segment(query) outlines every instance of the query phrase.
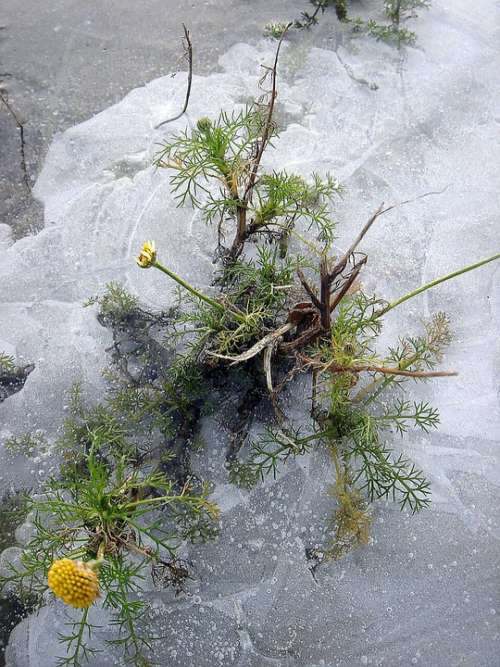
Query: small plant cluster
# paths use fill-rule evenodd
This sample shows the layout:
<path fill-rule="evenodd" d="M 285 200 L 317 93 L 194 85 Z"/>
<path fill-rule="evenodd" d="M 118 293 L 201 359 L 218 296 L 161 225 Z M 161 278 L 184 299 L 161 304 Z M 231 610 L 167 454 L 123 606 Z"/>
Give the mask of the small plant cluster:
<path fill-rule="evenodd" d="M 317 24 L 320 16 L 330 7 L 334 8 L 338 20 L 345 24 L 350 25 L 354 32 L 367 34 L 388 43 L 395 44 L 399 47 L 403 44 L 412 45 L 416 42 L 416 33 L 403 25 L 410 19 L 417 18 L 417 10 L 430 8 L 430 0 L 384 0 L 383 8 L 386 19 L 386 23 L 381 23 L 373 19 L 364 20 L 359 17 L 353 17 L 349 15 L 348 0 L 308 0 L 314 8 L 313 12 L 302 12 L 300 18 L 289 24 L 281 22 L 270 22 L 264 28 L 264 35 L 278 39 L 292 26 L 297 29 L 308 29 Z"/>
<path fill-rule="evenodd" d="M 250 456 L 242 462 L 233 454 L 229 461 L 232 480 L 249 487 L 269 473 L 276 475 L 280 463 L 321 446 L 331 454 L 336 479 L 331 489 L 337 503 L 328 555 L 335 557 L 368 540 L 371 502 L 378 498 L 392 498 L 414 513 L 428 505 L 430 489 L 422 471 L 403 455 L 394 453 L 384 438 L 388 430 L 403 435 L 410 427 L 427 431 L 439 425 L 438 411 L 427 403 L 406 397 L 407 381 L 421 381 L 456 374 L 435 369 L 451 337 L 447 315 L 438 312 L 424 324 L 422 334 L 402 336 L 394 346 L 381 355 L 377 343 L 385 315 L 401 304 L 436 285 L 496 259 L 499 254 L 426 284 L 390 303 L 363 291 L 359 279 L 368 257 L 358 249 L 372 225 L 395 206 L 378 207 L 345 253 L 334 253 L 335 226 L 327 202 L 342 189 L 334 177 L 314 174 L 309 181 L 283 170 L 267 174 L 260 167 L 262 155 L 278 132 L 273 119 L 276 94 L 276 72 L 282 34 L 273 67 L 265 71 L 271 78 L 269 92 L 256 105 L 234 115 L 221 114 L 216 121 L 202 118 L 194 131 L 175 137 L 164 145 L 157 156 L 157 167 L 175 170 L 171 182 L 181 205 L 187 202 L 202 210 L 207 224 L 216 224 L 220 236 L 216 255 L 221 261 L 216 283 L 220 291 L 216 298 L 199 292 L 160 262 L 155 244 L 147 241 L 136 261 L 141 268 L 158 268 L 188 293 L 192 308 L 178 320 L 185 328 L 178 333 L 188 337 L 195 352 L 193 363 L 208 365 L 224 364 L 250 366 L 261 356 L 264 376 L 277 420 L 250 447 Z M 295 425 L 285 416 L 279 398 L 282 391 L 298 374 L 311 376 L 310 425 Z M 299 251 L 291 251 L 291 239 Z"/>
<path fill-rule="evenodd" d="M 34 365 L 30 364 L 23 366 L 19 366 L 16 362 L 13 356 L 0 351 L 0 403 L 8 397 L 21 389 L 24 385 L 28 376 L 34 370 Z"/>
<path fill-rule="evenodd" d="M 435 407 L 407 396 L 408 382 L 455 374 L 436 369 L 450 338 L 448 317 L 435 313 L 417 335 L 404 335 L 389 350 L 380 353 L 378 340 L 385 315 L 408 300 L 441 283 L 499 258 L 500 253 L 430 282 L 390 303 L 361 289 L 360 276 L 368 257 L 358 249 L 374 222 L 395 206 L 379 206 L 344 253 L 335 252 L 335 225 L 329 203 L 343 191 L 334 176 L 313 174 L 308 179 L 284 169 L 266 173 L 261 160 L 279 134 L 274 118 L 280 41 L 273 66 L 265 69 L 260 99 L 242 110 L 199 119 L 194 129 L 170 138 L 156 155 L 156 167 L 172 170 L 171 184 L 179 205 L 193 205 L 217 231 L 216 270 L 210 293 L 200 291 L 162 262 L 155 241 L 146 241 L 135 260 L 141 269 L 157 269 L 178 285 L 178 302 L 166 313 L 149 313 L 117 283 L 110 283 L 105 293 L 88 301 L 99 306 L 99 321 L 113 330 L 115 368 L 107 373 L 111 391 L 103 404 L 85 407 L 77 388 L 60 441 L 52 445 L 64 460 L 60 470 L 39 493 L 26 499 L 28 516 L 36 531 L 23 550 L 20 564 L 12 563 L 2 585 L 23 595 L 43 595 L 49 587 L 56 596 L 83 612 L 61 639 L 68 651 L 59 664 L 78 666 L 95 651 L 89 640 L 94 630 L 89 610 L 97 600 L 111 613 L 118 637 L 110 642 L 122 646 L 126 657 L 136 664 L 147 664 L 153 641 L 139 630 L 145 610 L 144 577 L 181 589 L 190 572 L 176 553 L 183 540 L 206 540 L 216 537 L 218 510 L 209 497 L 209 487 L 190 473 L 189 450 L 200 445 L 198 424 L 211 408 L 208 397 L 217 383 L 238 388 L 242 393 L 233 439 L 227 457 L 230 480 L 249 488 L 268 475 L 276 475 L 285 462 L 319 447 L 329 453 L 332 462 L 332 526 L 324 554 L 334 559 L 369 540 L 372 500 L 389 497 L 413 513 L 428 505 L 431 493 L 423 472 L 390 445 L 389 430 L 402 435 L 411 427 L 429 431 L 440 423 Z M 286 416 L 282 397 L 298 376 L 307 377 L 310 388 L 309 420 L 297 425 Z M 16 453 L 50 447 L 39 434 L 11 439 L 9 446 Z M 263 403 L 269 408 L 267 428 L 255 439 L 248 437 L 252 420 Z"/>
<path fill-rule="evenodd" d="M 306 12 L 302 12 L 299 19 L 295 20 L 294 27 L 299 29 L 310 28 L 318 23 L 318 15 L 323 14 L 328 7 L 333 7 L 337 16 L 338 20 L 343 22 L 348 20 L 348 0 L 309 0 L 309 3 L 314 7 L 314 11 L 312 13 Z"/>
<path fill-rule="evenodd" d="M 14 358 L 10 355 L 0 352 L 0 372 L 6 373 L 13 372 L 15 368 Z"/>
<path fill-rule="evenodd" d="M 413 19 L 417 17 L 417 10 L 422 9 L 428 9 L 430 6 L 430 0 L 385 0 L 384 7 L 387 22 L 381 24 L 376 21 L 371 19 L 364 23 L 359 21 L 359 19 L 354 19 L 353 25 L 354 29 L 363 31 L 379 40 L 394 44 L 400 47 L 402 44 L 411 45 L 415 44 L 417 37 L 415 32 L 409 29 L 404 25 L 409 19 Z"/>
<path fill-rule="evenodd" d="M 259 100 L 242 111 L 229 114 L 223 111 L 215 121 L 208 118 L 199 118 L 195 132 L 183 132 L 160 150 L 155 161 L 157 167 L 173 169 L 172 185 L 179 205 L 190 204 L 201 209 L 206 222 L 216 224 L 219 235 L 219 251 L 222 247 L 229 222 L 231 227 L 232 241 L 223 251 L 224 264 L 234 264 L 248 240 L 273 240 L 279 244 L 281 257 L 286 254 L 286 244 L 297 220 L 306 220 L 309 228 L 315 228 L 323 239 L 331 233 L 327 204 L 328 199 L 341 190 L 339 183 L 328 174 L 323 180 L 315 173 L 310 184 L 301 177 L 284 171 L 263 174 L 260 169 L 261 159 L 266 149 L 277 135 L 277 127 L 273 119 L 276 97 L 276 67 L 280 48 L 278 46 L 274 68 L 266 68 L 261 87 L 270 76 L 270 91 Z"/>
<path fill-rule="evenodd" d="M 26 514 L 25 503 L 25 496 L 23 492 L 17 492 L 11 493 L 7 492 L 0 500 L 0 509 L 2 516 L 2 520 L 0 524 L 0 553 L 11 546 L 15 541 L 15 531 L 23 520 Z M 32 600 L 26 599 L 20 600 L 15 594 L 8 594 L 0 597 L 0 617 L 2 621 L 0 625 L 0 664 L 5 664 L 5 650 L 7 646 L 10 633 L 13 629 L 26 615 L 32 611 Z"/>
<path fill-rule="evenodd" d="M 41 601 L 48 588 L 68 605 L 82 610 L 79 618 L 68 622 L 69 632 L 59 637 L 66 646 L 66 654 L 60 658 L 59 665 L 80 665 L 96 651 L 88 641 L 95 629 L 89 614 L 91 605 L 99 599 L 111 615 L 116 637 L 108 643 L 123 647 L 125 657 L 135 664 L 145 665 L 153 641 L 139 630 L 139 622 L 148 606 L 141 593 L 146 576 L 152 577 L 156 585 L 171 586 L 180 591 L 189 573 L 187 564 L 177 556 L 177 550 L 184 540 L 206 540 L 216 536 L 218 509 L 208 498 L 209 487 L 195 478 L 180 482 L 167 475 L 165 467 L 174 456 L 168 449 L 152 443 L 160 421 L 159 415 L 167 406 L 168 398 L 161 407 L 157 396 L 142 397 L 130 390 L 127 397 L 122 387 L 110 395 L 108 402 L 92 408 L 83 405 L 78 387 L 74 388 L 71 404 L 71 416 L 66 421 L 61 439 L 52 447 L 52 453 L 62 455 L 63 463 L 57 477 L 50 478 L 38 495 L 26 495 L 24 506 L 29 522 L 34 526 L 34 537 L 24 546 L 20 562 L 7 563 L 9 572 L 1 577 L 2 588 L 24 599 Z M 34 439 L 20 438 L 9 443 L 16 452 L 26 447 L 30 455 Z M 112 286 L 103 303 L 116 302 L 116 286 Z M 173 428 L 166 409 L 160 429 Z"/>

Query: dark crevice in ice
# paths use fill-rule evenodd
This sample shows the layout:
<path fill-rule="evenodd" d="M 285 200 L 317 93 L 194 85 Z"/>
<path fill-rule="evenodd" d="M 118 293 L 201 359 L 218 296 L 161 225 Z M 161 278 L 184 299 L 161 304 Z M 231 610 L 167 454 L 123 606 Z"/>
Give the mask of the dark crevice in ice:
<path fill-rule="evenodd" d="M 23 387 L 30 373 L 34 370 L 35 366 L 34 364 L 29 364 L 25 366 L 16 366 L 12 369 L 0 370 L 0 403 L 7 399 L 10 396 L 20 391 Z"/>

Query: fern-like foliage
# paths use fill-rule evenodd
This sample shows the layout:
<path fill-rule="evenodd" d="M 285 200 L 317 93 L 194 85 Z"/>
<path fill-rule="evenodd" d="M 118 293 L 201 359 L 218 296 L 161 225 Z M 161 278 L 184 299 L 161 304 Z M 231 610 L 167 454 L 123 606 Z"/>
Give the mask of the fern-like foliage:
<path fill-rule="evenodd" d="M 14 357 L 10 355 L 0 352 L 0 372 L 6 373 L 10 373 L 14 371 L 15 367 Z"/>
<path fill-rule="evenodd" d="M 242 245 L 247 239 L 260 236 L 282 240 L 281 253 L 286 254 L 286 241 L 297 223 L 301 221 L 309 228 L 313 228 L 321 239 L 328 241 L 333 238 L 333 225 L 328 214 L 328 201 L 343 190 L 337 180 L 328 174 L 323 178 L 316 174 L 312 174 L 312 181 L 308 182 L 298 175 L 283 170 L 265 174 L 259 166 L 263 146 L 269 146 L 279 130 L 269 114 L 269 105 L 260 102 L 233 113 L 221 112 L 216 120 L 200 118 L 194 131 L 184 131 L 165 144 L 156 155 L 155 162 L 158 167 L 172 170 L 171 184 L 179 205 L 190 203 L 201 210 L 206 222 L 217 226 L 221 246 L 228 227 L 237 231 L 230 252 L 232 261 L 240 254 Z"/>
<path fill-rule="evenodd" d="M 144 466 L 144 453 L 127 429 L 128 420 L 120 422 L 108 404 L 86 409 L 77 387 L 72 396 L 72 414 L 65 424 L 64 433 L 54 449 L 60 451 L 66 459 L 59 476 L 51 478 L 37 496 L 26 496 L 26 510 L 34 526 L 34 536 L 23 548 L 20 563 L 7 563 L 0 581 L 0 588 L 14 588 L 19 595 L 40 597 L 47 591 L 47 572 L 55 559 L 68 558 L 86 561 L 101 555 L 104 559 L 99 572 L 99 580 L 104 606 L 110 610 L 115 637 L 109 643 L 123 647 L 125 656 L 135 664 L 143 664 L 152 639 L 144 635 L 139 622 L 145 611 L 145 602 L 136 596 L 149 569 L 168 564 L 175 564 L 178 545 L 196 535 L 197 539 L 212 539 L 216 534 L 217 508 L 208 498 L 209 488 L 203 483 L 186 481 L 183 485 L 168 477 L 152 456 Z M 70 631 L 59 636 L 67 649 L 59 664 L 75 667 L 83 664 L 94 653 L 89 638 L 93 631 L 91 611 L 85 610 L 79 620 L 69 622 Z"/>
<path fill-rule="evenodd" d="M 387 23 L 381 23 L 373 19 L 364 20 L 359 17 L 350 15 L 350 2 L 346 0 L 309 0 L 310 5 L 314 6 L 314 11 L 303 11 L 300 16 L 293 24 L 296 29 L 309 29 L 318 23 L 320 17 L 329 7 L 333 8 L 339 21 L 350 26 L 354 32 L 364 33 L 391 44 L 399 46 L 403 44 L 412 45 L 416 42 L 416 33 L 404 26 L 405 22 L 418 16 L 417 11 L 421 9 L 428 9 L 431 4 L 430 0 L 385 0 L 383 7 Z M 265 35 L 277 38 L 282 37 L 284 24 L 276 22 L 268 24 L 265 28 Z"/>
<path fill-rule="evenodd" d="M 183 205 L 189 201 L 194 205 L 202 206 L 209 221 L 234 209 L 239 197 L 238 192 L 247 179 L 249 162 L 254 151 L 256 140 L 261 137 L 264 125 L 263 109 L 256 105 L 251 105 L 240 111 L 229 113 L 222 111 L 215 121 L 205 118 L 200 118 L 194 131 L 184 131 L 162 146 L 155 157 L 156 167 L 173 169 L 174 173 L 170 180 L 179 205 Z M 208 185 L 212 179 L 221 186 L 219 196 L 212 193 Z M 201 192 L 209 198 L 207 203 L 200 201 Z M 272 135 L 277 136 L 277 129 L 273 124 Z"/>
<path fill-rule="evenodd" d="M 451 339 L 448 318 L 440 312 L 424 324 L 424 334 L 414 337 L 405 337 L 382 358 L 376 352 L 376 344 L 382 325 L 379 314 L 385 302 L 359 292 L 343 300 L 333 323 L 329 340 L 320 340 L 308 354 L 318 362 L 311 434 L 305 435 L 288 425 L 277 429 L 269 428 L 253 442 L 246 461 L 231 461 L 230 474 L 233 481 L 248 488 L 269 474 L 276 476 L 279 467 L 289 459 L 309 452 L 312 447 L 326 447 L 334 463 L 336 481 L 331 491 L 338 503 L 333 525 L 333 540 L 326 552 L 329 557 L 340 557 L 349 548 L 367 543 L 370 521 L 370 505 L 374 500 L 388 498 L 398 502 L 402 510 L 407 509 L 413 513 L 424 509 L 430 501 L 429 483 L 421 470 L 391 443 L 390 431 L 401 436 L 411 429 L 420 429 L 426 432 L 439 426 L 439 413 L 429 403 L 394 395 L 394 389 L 401 391 L 400 382 L 406 379 L 426 380 L 417 373 L 423 369 L 432 369 L 442 357 L 443 351 Z M 359 369 L 366 369 L 368 379 L 360 383 Z M 409 377 L 395 374 L 399 370 L 416 374 Z"/>

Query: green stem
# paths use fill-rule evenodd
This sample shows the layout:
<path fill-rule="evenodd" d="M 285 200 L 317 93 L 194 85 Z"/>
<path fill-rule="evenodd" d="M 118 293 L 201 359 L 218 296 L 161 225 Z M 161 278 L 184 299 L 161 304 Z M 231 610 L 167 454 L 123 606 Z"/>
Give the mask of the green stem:
<path fill-rule="evenodd" d="M 126 509 L 130 509 L 135 507 L 144 505 L 148 504 L 167 503 L 172 502 L 176 500 L 180 500 L 184 498 L 184 496 L 173 495 L 171 496 L 164 496 L 152 498 L 148 498 L 132 502 L 126 504 Z"/>
<path fill-rule="evenodd" d="M 325 429 L 325 430 L 317 432 L 305 437 L 297 439 L 299 440 L 297 441 L 301 443 L 299 444 L 305 444 L 311 441 L 324 437 L 333 435 L 331 429 Z"/>
<path fill-rule="evenodd" d="M 500 258 L 500 253 L 493 256 L 437 279 L 407 294 L 390 304 L 385 308 L 377 313 L 377 316 L 381 316 L 405 301 L 428 289 L 440 283 L 479 267 L 490 262 Z M 356 394 L 353 399 L 354 402 L 359 402 L 363 400 L 365 405 L 372 403 L 397 377 L 393 376 L 392 377 L 380 378 L 370 383 Z M 415 356 L 399 364 L 400 369 L 407 369 L 415 360 Z M 365 398 L 369 393 L 370 395 L 365 401 Z"/>
<path fill-rule="evenodd" d="M 89 610 L 89 608 L 85 608 L 82 613 L 81 621 L 78 623 L 79 627 L 75 638 L 76 642 L 75 649 L 71 657 L 75 665 L 79 665 L 80 653 L 84 646 L 84 637 L 83 639 L 84 632 L 87 626 L 87 621 Z"/>
<path fill-rule="evenodd" d="M 363 389 L 353 398 L 353 402 L 358 402 L 362 400 L 372 391 L 371 395 L 364 401 L 364 404 L 367 405 L 371 403 L 386 389 L 388 385 L 395 381 L 397 376 L 388 376 L 386 377 L 375 380 Z"/>
<path fill-rule="evenodd" d="M 136 507 L 145 505 L 150 504 L 155 504 L 170 503 L 176 501 L 182 501 L 186 503 L 199 504 L 197 503 L 203 504 L 199 497 L 194 497 L 185 493 L 180 495 L 164 496 L 144 499 L 128 503 L 124 508 L 128 510 Z"/>
<path fill-rule="evenodd" d="M 147 536 L 150 540 L 156 544 L 158 551 L 160 547 L 168 551 L 171 556 L 175 558 L 176 550 L 166 542 L 158 537 L 146 527 L 135 522 L 129 519 L 128 523 L 135 528 L 138 534 L 142 534 Z"/>
<path fill-rule="evenodd" d="M 228 311 L 227 307 L 197 290 L 178 275 L 157 261 L 156 261 L 151 265 L 164 273 L 196 297 L 213 307 L 224 313 Z M 242 315 L 231 310 L 231 314 L 239 321 L 245 323 L 245 317 Z"/>
<path fill-rule="evenodd" d="M 403 296 L 389 304 L 377 313 L 378 317 L 382 316 L 402 303 L 435 286 L 441 283 L 482 266 L 488 263 L 496 260 L 500 258 L 500 253 L 498 253 L 488 258 L 487 258 L 446 275 L 436 279 Z"/>
<path fill-rule="evenodd" d="M 280 228 L 288 232 L 294 236 L 311 250 L 315 254 L 320 258 L 324 252 L 318 248 L 317 248 L 315 244 L 308 240 L 294 229 L 287 228 L 286 225 L 276 222 L 271 222 L 272 226 Z"/>

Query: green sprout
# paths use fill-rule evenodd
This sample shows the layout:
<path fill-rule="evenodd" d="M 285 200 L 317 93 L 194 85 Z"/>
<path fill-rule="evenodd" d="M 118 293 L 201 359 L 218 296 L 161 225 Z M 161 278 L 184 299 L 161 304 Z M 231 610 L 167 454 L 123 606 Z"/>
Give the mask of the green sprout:
<path fill-rule="evenodd" d="M 402 44 L 413 45 L 416 41 L 416 33 L 404 26 L 404 22 L 417 17 L 417 10 L 430 8 L 430 0 L 384 0 L 384 12 L 388 23 L 380 23 L 373 19 L 364 20 L 359 17 L 354 17 L 349 14 L 349 0 L 308 0 L 314 8 L 313 12 L 303 11 L 298 19 L 292 22 L 293 27 L 297 29 L 309 29 L 318 24 L 319 18 L 329 7 L 333 7 L 337 18 L 340 22 L 349 26 L 354 33 L 364 33 L 391 44 L 395 44 L 399 48 Z M 276 22 L 267 24 L 264 29 L 264 35 L 276 38 L 283 37 L 283 23 Z"/>
<path fill-rule="evenodd" d="M 288 28 L 288 24 L 281 22 L 268 22 L 264 27 L 264 36 L 269 37 L 276 39 L 280 39 L 284 35 Z"/>
<path fill-rule="evenodd" d="M 14 357 L 10 355 L 0 352 L 0 372 L 7 373 L 12 373 L 15 369 L 15 364 Z"/>

